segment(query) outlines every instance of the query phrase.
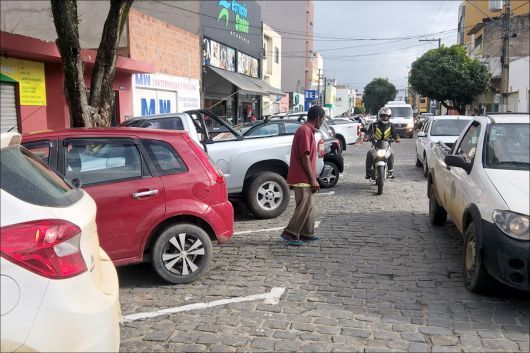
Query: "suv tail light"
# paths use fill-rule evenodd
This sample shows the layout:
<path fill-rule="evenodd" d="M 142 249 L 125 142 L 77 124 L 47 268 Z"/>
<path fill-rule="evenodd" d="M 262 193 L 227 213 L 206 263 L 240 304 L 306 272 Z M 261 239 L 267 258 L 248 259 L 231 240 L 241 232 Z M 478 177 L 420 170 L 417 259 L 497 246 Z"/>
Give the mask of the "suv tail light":
<path fill-rule="evenodd" d="M 318 157 L 320 158 L 324 158 L 325 154 L 325 144 L 323 139 L 320 139 L 318 145 Z"/>
<path fill-rule="evenodd" d="M 48 219 L 21 223 L 0 228 L 1 232 L 0 241 L 0 253 L 2 257 L 34 273 L 50 279 L 61 279 L 73 277 L 87 271 L 86 265 L 81 253 L 80 246 L 81 231 L 79 227 L 65 220 Z"/>
<path fill-rule="evenodd" d="M 225 178 L 223 172 L 220 170 L 206 153 L 205 151 L 201 149 L 199 145 L 193 141 L 187 134 L 183 136 L 184 138 L 208 171 L 208 172 L 217 183 L 224 184 L 225 182 Z"/>

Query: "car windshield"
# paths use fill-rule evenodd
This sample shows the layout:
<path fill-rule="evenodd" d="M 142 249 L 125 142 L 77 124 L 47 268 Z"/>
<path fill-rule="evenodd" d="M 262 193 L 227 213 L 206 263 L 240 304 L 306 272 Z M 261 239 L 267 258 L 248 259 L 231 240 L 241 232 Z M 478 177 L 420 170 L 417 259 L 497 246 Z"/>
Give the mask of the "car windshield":
<path fill-rule="evenodd" d="M 529 170 L 529 156 L 530 140 L 528 124 L 504 124 L 500 123 L 491 125 L 487 133 L 485 153 L 485 168 L 517 170 Z"/>
<path fill-rule="evenodd" d="M 461 132 L 464 128 L 469 122 L 469 120 L 455 119 L 441 119 L 439 120 L 433 120 L 432 127 L 430 133 L 431 136 L 459 136 Z"/>
<path fill-rule="evenodd" d="M 392 114 L 392 118 L 396 118 L 397 117 L 401 118 L 406 117 L 406 118 L 411 117 L 413 116 L 413 112 L 411 107 L 389 107 L 391 110 Z"/>

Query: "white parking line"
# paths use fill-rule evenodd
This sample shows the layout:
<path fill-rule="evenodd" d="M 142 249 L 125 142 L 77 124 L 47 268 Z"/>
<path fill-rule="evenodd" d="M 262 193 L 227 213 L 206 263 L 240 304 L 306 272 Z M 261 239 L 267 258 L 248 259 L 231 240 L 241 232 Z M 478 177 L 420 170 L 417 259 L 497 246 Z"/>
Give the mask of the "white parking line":
<path fill-rule="evenodd" d="M 122 316 L 122 322 L 127 322 L 150 318 L 170 314 L 187 311 L 204 309 L 227 304 L 251 301 L 264 299 L 263 304 L 277 305 L 286 288 L 281 287 L 273 287 L 270 292 L 261 294 L 251 295 L 243 297 L 236 297 L 228 299 L 223 299 L 210 302 L 191 304 L 177 307 L 162 309 L 152 312 L 139 313 Z"/>
<path fill-rule="evenodd" d="M 234 235 L 251 234 L 256 233 L 267 232 L 280 231 L 284 229 L 286 227 L 275 227 L 273 228 L 269 228 L 254 230 L 250 230 L 234 232 L 233 236 Z M 315 221 L 315 229 L 318 228 L 321 222 L 322 221 Z"/>

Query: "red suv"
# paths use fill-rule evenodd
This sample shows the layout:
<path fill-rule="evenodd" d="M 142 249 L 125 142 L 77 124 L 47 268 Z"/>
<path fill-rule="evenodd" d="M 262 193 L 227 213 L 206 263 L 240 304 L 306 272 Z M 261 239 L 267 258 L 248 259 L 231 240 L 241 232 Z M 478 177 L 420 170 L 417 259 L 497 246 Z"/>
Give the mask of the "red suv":
<path fill-rule="evenodd" d="M 228 241 L 233 233 L 233 207 L 228 200 L 224 176 L 209 159 L 205 152 L 185 132 L 160 130 L 126 128 L 66 129 L 25 134 L 22 144 L 48 164 L 64 175 L 73 185 L 83 187 L 93 198 L 97 205 L 97 224 L 101 247 L 108 253 L 115 264 L 120 265 L 137 263 L 150 259 L 155 270 L 164 279 L 173 283 L 188 283 L 200 277 L 210 267 L 212 256 L 212 238 L 221 243 Z"/>

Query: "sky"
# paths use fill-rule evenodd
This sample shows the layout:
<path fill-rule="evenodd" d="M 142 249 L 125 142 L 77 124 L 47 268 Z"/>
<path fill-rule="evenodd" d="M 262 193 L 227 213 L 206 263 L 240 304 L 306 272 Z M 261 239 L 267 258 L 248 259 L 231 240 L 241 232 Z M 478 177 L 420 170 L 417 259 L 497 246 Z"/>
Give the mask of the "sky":
<path fill-rule="evenodd" d="M 335 78 L 338 84 L 346 84 L 360 92 L 373 78 L 380 77 L 388 78 L 401 91 L 397 94 L 402 96 L 407 85 L 407 76 L 413 61 L 427 51 L 438 46 L 438 42 L 419 42 L 419 39 L 441 38 L 442 45 L 449 46 L 456 43 L 457 38 L 458 10 L 461 1 L 446 0 L 442 1 L 314 1 L 314 48 L 324 57 L 324 77 Z M 402 37 L 415 37 L 406 39 Z"/>

